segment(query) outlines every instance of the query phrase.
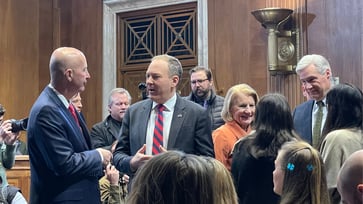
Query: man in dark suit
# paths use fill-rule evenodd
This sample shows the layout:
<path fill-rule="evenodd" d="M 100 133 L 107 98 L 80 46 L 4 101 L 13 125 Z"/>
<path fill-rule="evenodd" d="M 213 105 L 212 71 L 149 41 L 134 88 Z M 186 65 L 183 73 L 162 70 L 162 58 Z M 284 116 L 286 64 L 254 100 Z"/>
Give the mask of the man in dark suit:
<path fill-rule="evenodd" d="M 329 63 L 326 58 L 320 55 L 313 54 L 304 56 L 298 63 L 296 68 L 296 72 L 299 76 L 300 80 L 311 100 L 309 100 L 297 106 L 293 112 L 294 127 L 298 134 L 305 140 L 316 147 L 320 143 L 320 138 L 316 141 L 314 141 L 312 136 L 313 128 L 315 121 L 315 117 L 318 107 L 317 102 L 321 101 L 325 104 L 325 99 L 326 95 L 329 90 L 331 86 L 332 72 Z M 326 106 L 324 105 L 323 108 L 323 115 L 321 127 L 321 131 L 324 125 L 327 112 Z"/>
<path fill-rule="evenodd" d="M 149 99 L 138 102 L 129 107 L 124 117 L 119 139 L 114 155 L 114 164 L 120 171 L 131 175 L 144 163 L 149 160 L 156 151 L 178 150 L 193 154 L 214 157 L 213 145 L 211 135 L 211 124 L 209 116 L 201 106 L 193 102 L 185 100 L 176 94 L 176 88 L 180 81 L 182 74 L 182 66 L 177 58 L 167 55 L 160 55 L 153 58 L 146 72 L 146 82 Z M 156 108 L 160 103 L 166 108 L 163 112 L 163 134 L 162 145 L 155 145 L 153 138 L 154 124 L 158 122 L 155 118 L 157 115 Z M 153 149 L 153 146 L 158 149 L 158 150 Z"/>
<path fill-rule="evenodd" d="M 81 204 L 100 203 L 100 196 L 98 179 L 103 175 L 103 166 L 105 166 L 110 162 L 112 155 L 110 151 L 100 148 L 95 150 L 91 150 L 91 146 L 85 121 L 81 118 L 79 114 L 70 103 L 70 100 L 76 93 L 84 91 L 87 81 L 90 77 L 87 68 L 87 62 L 83 53 L 75 48 L 63 47 L 55 50 L 52 54 L 50 61 L 50 75 L 51 79 L 50 83 L 42 92 L 32 107 L 28 123 L 28 143 L 31 173 L 31 178 L 30 203 L 39 204 L 64 203 L 76 203 Z"/>

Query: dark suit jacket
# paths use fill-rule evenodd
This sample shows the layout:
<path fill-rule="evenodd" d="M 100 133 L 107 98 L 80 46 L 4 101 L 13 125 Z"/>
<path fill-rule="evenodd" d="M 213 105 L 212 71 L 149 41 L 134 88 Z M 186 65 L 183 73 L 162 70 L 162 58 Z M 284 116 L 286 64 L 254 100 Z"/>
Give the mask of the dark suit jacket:
<path fill-rule="evenodd" d="M 38 98 L 31 110 L 28 125 L 28 147 L 30 160 L 31 174 L 31 184 L 30 203 L 35 204 L 68 203 L 82 203 L 86 204 L 93 203 L 100 203 L 100 196 L 98 180 L 103 174 L 102 169 L 102 160 L 100 154 L 95 150 L 91 150 L 88 132 L 85 122 L 77 112 L 82 131 L 79 127 L 68 110 L 50 87 L 46 87 Z"/>
<path fill-rule="evenodd" d="M 201 106 L 193 102 L 183 99 L 179 95 L 177 98 L 171 124 L 168 143 L 168 150 L 178 150 L 192 154 L 214 157 L 213 144 L 211 134 L 211 126 L 209 117 Z M 130 161 L 132 157 L 146 142 L 146 134 L 148 122 L 152 108 L 152 100 L 146 99 L 130 106 L 125 114 L 117 146 L 113 156 L 114 163 L 117 169 L 130 175 L 132 174 L 130 167 Z"/>
<path fill-rule="evenodd" d="M 294 127 L 299 136 L 310 144 L 312 144 L 312 114 L 314 102 L 314 100 L 309 100 L 297 106 L 293 112 L 293 115 Z"/>

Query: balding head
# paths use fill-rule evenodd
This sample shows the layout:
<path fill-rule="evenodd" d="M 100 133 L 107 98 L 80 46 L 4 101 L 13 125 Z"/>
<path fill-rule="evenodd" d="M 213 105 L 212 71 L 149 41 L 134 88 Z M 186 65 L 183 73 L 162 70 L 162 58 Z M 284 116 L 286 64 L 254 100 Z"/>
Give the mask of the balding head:
<path fill-rule="evenodd" d="M 73 96 L 78 92 L 84 91 L 87 80 L 90 76 L 87 69 L 87 62 L 84 54 L 79 50 L 75 48 L 69 47 L 62 47 L 57 49 L 53 52 L 51 57 L 49 66 L 50 70 L 51 83 L 54 88 L 68 99 L 69 99 Z"/>
<path fill-rule="evenodd" d="M 338 177 L 338 182 L 337 187 L 342 199 L 343 203 L 348 204 L 363 204 L 363 150 L 359 150 L 361 151 L 357 151 L 351 155 L 347 159 L 340 170 Z"/>

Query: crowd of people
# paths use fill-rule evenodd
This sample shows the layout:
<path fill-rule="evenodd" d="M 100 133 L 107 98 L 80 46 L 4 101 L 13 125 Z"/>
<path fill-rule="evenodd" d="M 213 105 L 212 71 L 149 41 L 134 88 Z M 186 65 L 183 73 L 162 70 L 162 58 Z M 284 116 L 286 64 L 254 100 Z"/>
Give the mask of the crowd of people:
<path fill-rule="evenodd" d="M 340 203 L 359 204 L 363 203 L 363 93 L 358 87 L 347 83 L 333 85 L 331 68 L 327 59 L 320 55 L 306 55 L 297 63 L 296 72 L 302 84 L 302 89 L 307 100 L 292 110 L 285 96 L 278 93 L 270 93 L 260 96 L 254 88 L 245 83 L 232 86 L 223 98 L 215 92 L 211 69 L 199 65 L 189 71 L 191 94 L 183 97 L 176 93 L 183 71 L 180 61 L 175 57 L 164 54 L 153 57 L 146 71 L 146 98 L 133 104 L 129 92 L 123 88 L 116 88 L 110 91 L 107 106 L 109 114 L 104 120 L 94 125 L 89 133 L 82 113 L 81 92 L 85 90 L 89 77 L 86 57 L 78 48 L 62 47 L 54 51 L 50 59 L 50 82 L 44 89 L 30 111 L 27 133 L 31 173 L 30 203 L 48 204 L 53 203 L 127 203 L 136 204 L 169 203 L 262 204 L 336 204 Z M 8 121 L 1 118 L 0 137 L 2 143 L 0 172 L 2 189 L 7 186 L 12 188 L 12 199 L 25 200 L 20 190 L 7 184 L 5 170 L 13 165 L 18 133 L 13 133 Z"/>

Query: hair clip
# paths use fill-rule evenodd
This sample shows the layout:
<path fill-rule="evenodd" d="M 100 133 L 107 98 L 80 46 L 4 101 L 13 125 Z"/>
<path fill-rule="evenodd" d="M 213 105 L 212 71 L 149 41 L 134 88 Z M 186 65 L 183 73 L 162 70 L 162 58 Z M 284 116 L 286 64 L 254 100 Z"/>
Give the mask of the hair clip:
<path fill-rule="evenodd" d="M 306 167 L 308 171 L 312 171 L 314 168 L 312 164 L 308 164 Z"/>
<path fill-rule="evenodd" d="M 294 164 L 290 163 L 287 164 L 287 169 L 291 171 L 293 171 L 295 166 Z"/>

